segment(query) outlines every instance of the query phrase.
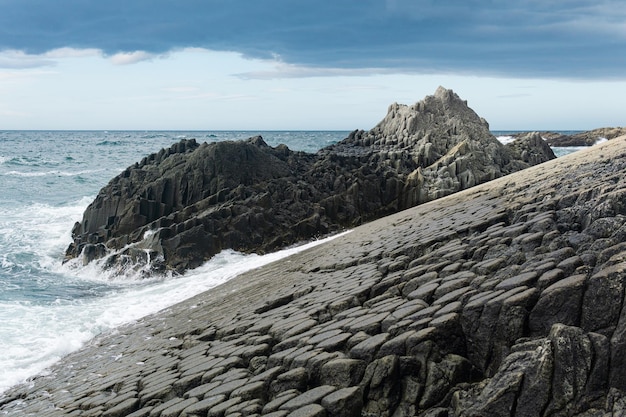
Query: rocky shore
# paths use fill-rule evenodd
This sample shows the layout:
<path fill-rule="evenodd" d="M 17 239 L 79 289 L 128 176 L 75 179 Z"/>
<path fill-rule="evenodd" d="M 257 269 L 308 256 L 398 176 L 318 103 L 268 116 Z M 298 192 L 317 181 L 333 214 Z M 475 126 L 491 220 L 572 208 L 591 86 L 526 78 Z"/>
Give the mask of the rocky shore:
<path fill-rule="evenodd" d="M 510 146 L 504 146 L 490 133 L 488 124 L 451 90 L 440 87 L 434 94 L 411 106 L 392 104 L 383 120 L 369 131 L 355 130 L 345 139 L 314 154 L 292 151 L 285 146 L 270 147 L 258 136 L 239 142 L 198 143 L 194 140 L 185 140 L 149 156 L 124 171 L 103 188 L 72 231 L 73 241 L 66 253 L 68 260 L 76 259 L 85 264 L 95 260 L 111 270 L 122 271 L 133 268 L 154 273 L 169 271 L 181 272 L 198 266 L 225 248 L 260 253 L 276 250 L 297 242 L 349 228 L 508 174 L 555 157 L 548 145 L 537 135 L 520 138 Z"/>
<path fill-rule="evenodd" d="M 626 270 L 626 136 L 602 144 L 365 224 L 330 242 L 233 279 L 226 284 L 162 312 L 98 337 L 83 349 L 65 358 L 47 374 L 5 392 L 0 400 L 0 416 L 93 416 L 172 417 L 195 416 L 552 416 L 626 416 L 626 309 L 624 305 Z"/>
<path fill-rule="evenodd" d="M 554 147 L 572 147 L 591 146 L 604 140 L 610 140 L 621 136 L 626 135 L 626 127 L 605 127 L 582 132 L 569 135 L 560 133 L 547 131 L 538 133 L 540 137 L 544 138 L 548 145 Z M 523 137 L 528 135 L 530 133 L 522 133 L 513 136 L 517 137 Z"/>

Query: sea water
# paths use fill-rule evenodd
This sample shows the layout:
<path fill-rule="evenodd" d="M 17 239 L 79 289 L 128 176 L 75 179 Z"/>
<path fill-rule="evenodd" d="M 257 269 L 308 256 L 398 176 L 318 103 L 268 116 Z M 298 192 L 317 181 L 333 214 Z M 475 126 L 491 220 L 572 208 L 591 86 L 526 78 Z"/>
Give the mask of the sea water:
<path fill-rule="evenodd" d="M 224 251 L 200 267 L 181 276 L 168 276 L 151 279 L 141 279 L 132 275 L 121 278 L 108 275 L 94 264 L 84 266 L 62 262 L 65 249 L 71 241 L 70 232 L 74 223 L 81 220 L 83 211 L 107 182 L 127 167 L 149 154 L 170 146 L 183 138 L 194 138 L 200 142 L 244 139 L 260 133 L 271 147 L 283 143 L 291 149 L 312 152 L 345 138 L 349 132 L 337 131 L 321 132 L 157 132 L 0 131 L 0 392 L 41 372 L 65 355 L 78 349 L 97 334 L 148 315 L 216 286 L 241 273 L 289 255 L 306 247 L 302 246 L 263 256 L 245 255 L 232 251 Z M 506 133 L 499 136 L 505 142 Z"/>
<path fill-rule="evenodd" d="M 78 132 L 6 131 L 0 134 L 0 392 L 40 372 L 66 354 L 79 348 L 99 333 L 157 311 L 215 286 L 243 272 L 288 255 L 300 247 L 265 256 L 245 255 L 231 251 L 223 252 L 199 268 L 180 276 L 171 276 L 148 280 L 130 276 L 113 278 L 92 264 L 84 267 L 62 262 L 65 249 L 71 241 L 71 229 L 75 222 L 81 220 L 83 211 L 107 182 L 130 165 L 149 154 L 170 146 L 183 138 L 196 138 L 199 142 L 244 139 L 260 133 L 272 147 L 284 142 L 293 150 L 312 152 L 345 138 L 347 132 Z"/>

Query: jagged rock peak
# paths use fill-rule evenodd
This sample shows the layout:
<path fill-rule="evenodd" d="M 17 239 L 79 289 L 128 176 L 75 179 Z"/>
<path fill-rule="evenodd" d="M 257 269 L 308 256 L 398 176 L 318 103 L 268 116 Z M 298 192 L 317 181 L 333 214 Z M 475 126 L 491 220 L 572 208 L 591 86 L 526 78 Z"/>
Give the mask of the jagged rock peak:
<path fill-rule="evenodd" d="M 387 114 L 384 119 L 368 132 L 358 131 L 353 133 L 352 137 L 354 142 L 362 146 L 372 146 L 385 148 L 392 147 L 406 148 L 415 146 L 419 141 L 429 141 L 433 137 L 449 137 L 454 136 L 458 139 L 453 142 L 459 142 L 466 139 L 482 138 L 491 136 L 488 123 L 474 112 L 458 95 L 451 90 L 439 87 L 435 93 L 412 105 L 407 105 L 395 103 L 389 106 Z"/>
<path fill-rule="evenodd" d="M 354 154 L 354 145 L 361 146 L 364 152 L 396 152 L 400 151 L 408 152 L 417 165 L 426 166 L 435 162 L 459 145 L 464 149 L 474 149 L 480 153 L 502 153 L 502 146 L 489 130 L 489 124 L 474 112 L 455 92 L 440 86 L 435 93 L 412 105 L 407 105 L 395 103 L 389 106 L 386 116 L 370 131 L 353 131 L 348 138 L 337 147 L 340 148 L 345 144 L 350 146 Z"/>

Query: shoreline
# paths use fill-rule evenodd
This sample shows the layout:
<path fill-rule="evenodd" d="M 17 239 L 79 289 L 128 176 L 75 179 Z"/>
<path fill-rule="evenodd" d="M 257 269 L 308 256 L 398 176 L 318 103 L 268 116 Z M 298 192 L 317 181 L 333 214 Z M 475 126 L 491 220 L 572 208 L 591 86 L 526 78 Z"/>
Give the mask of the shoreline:
<path fill-rule="evenodd" d="M 577 249 L 556 263 L 550 244 L 565 234 L 558 230 L 531 229 L 555 217 L 555 212 L 579 204 L 566 193 L 576 194 L 582 210 L 598 188 L 610 189 L 613 176 L 608 161 L 618 162 L 626 152 L 626 136 L 586 149 L 360 226 L 347 235 L 244 274 L 195 297 L 96 338 L 52 367 L 50 374 L 0 393 L 0 413 L 60 415 L 180 415 L 186 410 L 199 410 L 197 415 L 224 415 L 250 408 L 252 414 L 283 415 L 303 409 L 333 415 L 340 404 L 374 413 L 386 404 L 407 410 L 448 409 L 448 415 L 455 415 L 455 403 L 480 409 L 466 397 L 460 396 L 457 384 L 476 384 L 465 375 L 478 372 L 484 384 L 494 381 L 517 341 L 509 333 L 489 335 L 498 348 L 485 353 L 478 340 L 473 343 L 464 318 L 470 316 L 472 305 L 483 307 L 505 294 L 499 303 L 526 309 L 525 323 L 538 323 L 529 334 L 512 334 L 536 340 L 548 340 L 552 330 L 550 319 L 532 317 L 548 287 L 588 271 L 584 286 L 598 271 Z M 373 373 L 380 368 L 380 380 L 392 387 L 395 380 L 423 385 L 421 395 L 405 388 L 403 398 L 415 394 L 413 403 L 389 395 L 389 390 L 372 383 Z M 425 386 L 432 386 L 431 363 L 445 363 L 452 370 L 451 385 L 430 393 Z M 556 281 L 541 283 L 541 276 L 557 269 L 565 272 Z M 503 246 L 529 253 L 519 264 Z M 621 380 L 609 377 L 605 386 L 620 389 Z M 423 365 L 406 362 L 408 357 L 423 357 Z M 537 272 L 535 277 L 521 279 L 527 268 Z M 414 375 L 408 371 L 416 366 L 423 370 Z M 505 318 L 495 315 L 494 324 Z"/>
<path fill-rule="evenodd" d="M 128 311 L 122 310 L 120 297 L 134 285 L 145 286 L 141 282 L 129 283 L 130 287 L 124 287 L 113 293 L 102 297 L 109 300 L 106 306 L 94 307 L 88 299 L 87 304 L 82 306 L 75 305 L 76 309 L 101 310 L 97 317 L 84 317 L 100 324 L 87 323 L 80 333 L 81 340 L 74 338 L 63 344 L 64 353 L 62 354 L 55 349 L 54 353 L 42 358 L 29 360 L 20 358 L 20 362 L 32 365 L 30 373 L 22 372 L 20 380 L 3 375 L 0 384 L 0 399 L 4 392 L 15 386 L 22 385 L 41 374 L 47 373 L 50 368 L 70 354 L 87 346 L 100 335 L 115 331 L 119 328 L 170 307 L 211 289 L 247 271 L 283 258 L 336 238 L 338 234 L 292 246 L 273 253 L 262 255 L 237 253 L 231 250 L 225 250 L 202 266 L 179 277 L 153 278 L 153 283 L 147 283 L 146 291 L 140 291 L 134 296 L 142 299 L 136 303 L 129 299 Z M 58 311 L 53 314 L 63 317 L 70 313 L 66 311 Z M 159 293 L 168 297 L 168 300 L 158 300 Z M 202 276 L 202 282 L 194 282 L 194 277 Z M 157 310 L 150 302 L 162 306 Z M 76 326 L 81 324 L 78 320 L 74 320 Z M 167 282 L 159 284 L 162 279 Z M 236 262 L 232 257 L 238 257 Z"/>

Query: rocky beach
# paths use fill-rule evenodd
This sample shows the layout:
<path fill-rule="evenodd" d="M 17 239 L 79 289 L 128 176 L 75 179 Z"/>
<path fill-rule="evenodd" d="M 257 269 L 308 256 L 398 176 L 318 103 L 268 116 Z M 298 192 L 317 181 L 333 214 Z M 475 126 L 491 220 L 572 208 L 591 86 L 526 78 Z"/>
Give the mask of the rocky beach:
<path fill-rule="evenodd" d="M 454 142 L 444 153 L 424 143 L 416 158 L 437 155 L 424 166 L 390 164 L 390 160 L 406 160 L 396 154 L 381 163 L 384 179 L 396 168 L 403 185 L 394 189 L 403 191 L 379 194 L 373 209 L 353 224 L 327 216 L 332 205 L 320 205 L 314 225 L 325 224 L 327 233 L 350 227 L 351 231 L 329 242 L 237 277 L 213 290 L 93 339 L 86 347 L 67 356 L 45 374 L 5 392 L 0 397 L 0 416 L 626 416 L 626 309 L 624 309 L 626 278 L 626 135 L 546 163 L 537 147 L 543 144 L 529 136 L 527 144 L 509 151 L 487 142 Z M 106 246 L 121 241 L 117 231 L 121 216 L 103 215 L 111 206 L 172 210 L 156 219 L 142 219 L 136 233 L 139 242 L 150 224 L 184 233 L 199 224 L 186 224 L 174 208 L 144 194 L 137 205 L 102 204 L 84 218 L 101 218 L 105 227 L 75 226 L 75 243 L 93 245 L 94 260 Z M 383 138 L 394 138 L 385 128 L 390 121 L 368 132 L 354 132 L 346 142 L 324 152 L 332 155 L 324 162 L 355 151 L 348 143 L 376 147 L 379 156 Z M 400 120 L 399 129 L 408 133 L 397 140 L 412 149 L 409 118 L 397 117 L 405 108 L 390 108 L 389 119 Z M 237 204 L 225 197 L 234 192 L 228 188 L 221 200 L 211 193 L 191 204 L 206 215 L 211 202 Z M 449 137 L 461 137 L 465 125 L 452 118 L 442 127 Z M 452 103 L 459 102 L 444 89 L 435 94 Z M 306 236 L 295 233 L 282 240 L 286 244 Z M 150 239 L 156 253 L 165 240 Z M 115 184 L 133 176 L 130 167 Z M 340 172 L 343 176 L 368 174 L 351 170 Z M 298 229 L 314 235 L 320 231 L 310 227 Z M 149 158 L 134 167 L 137 169 L 152 164 Z M 255 200 L 241 188 L 235 194 Z M 256 138 L 249 146 L 265 148 Z M 499 172 L 484 161 L 498 162 Z M 98 198 L 124 195 L 104 192 Z M 166 262 L 155 268 L 178 268 Z M 491 152 L 477 153 L 489 144 Z"/>

